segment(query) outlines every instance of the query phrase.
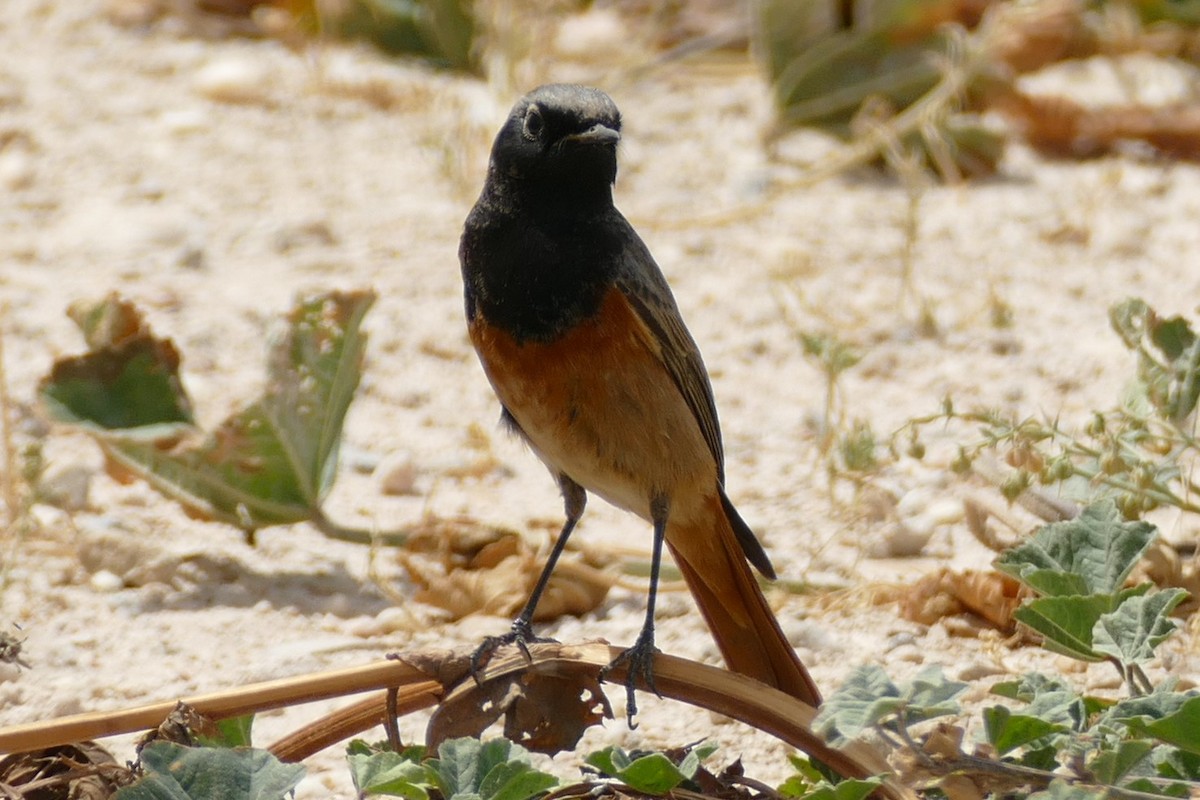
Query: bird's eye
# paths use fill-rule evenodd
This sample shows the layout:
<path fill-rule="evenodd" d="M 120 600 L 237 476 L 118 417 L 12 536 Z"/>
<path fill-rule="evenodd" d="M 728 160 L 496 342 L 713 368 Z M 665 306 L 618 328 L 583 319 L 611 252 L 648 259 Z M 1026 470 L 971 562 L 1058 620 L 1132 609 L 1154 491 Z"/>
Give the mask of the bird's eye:
<path fill-rule="evenodd" d="M 537 106 L 530 106 L 526 113 L 524 121 L 524 136 L 528 139 L 537 141 L 542 136 L 545 125 L 544 120 L 540 111 Z"/>

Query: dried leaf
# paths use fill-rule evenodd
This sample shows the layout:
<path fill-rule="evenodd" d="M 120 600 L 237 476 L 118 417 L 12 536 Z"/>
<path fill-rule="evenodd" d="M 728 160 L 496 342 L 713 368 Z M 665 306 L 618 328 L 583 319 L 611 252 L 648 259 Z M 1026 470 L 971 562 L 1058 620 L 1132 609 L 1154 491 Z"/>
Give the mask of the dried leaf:
<path fill-rule="evenodd" d="M 1085 3 L 1081 0 L 1039 0 L 1038 2 L 998 3 L 994 5 L 990 35 L 985 41 L 988 54 L 1017 73 L 1031 72 L 1048 64 L 1067 58 L 1075 58 L 1093 54 L 1097 48 L 1096 37 L 1087 24 Z"/>
<path fill-rule="evenodd" d="M 544 554 L 530 546 L 524 538 L 514 534 L 499 534 L 483 544 L 477 536 L 470 538 L 475 551 L 465 560 L 458 554 L 445 554 L 440 567 L 402 552 L 397 557 L 410 579 L 420 587 L 415 597 L 419 601 L 446 610 L 455 620 L 473 613 L 510 617 L 518 613 L 535 586 L 544 566 Z M 559 562 L 538 605 L 534 621 L 546 621 L 565 615 L 582 615 L 598 607 L 604 600 L 614 581 L 611 575 L 588 565 L 578 553 L 568 552 Z"/>
<path fill-rule="evenodd" d="M 1015 125 L 1030 145 L 1046 155 L 1069 158 L 1094 158 L 1109 154 L 1127 141 L 1140 141 L 1169 157 L 1187 160 L 1200 160 L 1200 105 L 1181 103 L 1159 106 L 1136 104 L 1090 108 L 1063 96 L 1033 96 L 1014 91 L 997 98 L 994 105 Z"/>
<path fill-rule="evenodd" d="M 83 800 L 101 800 L 109 797 L 119 788 L 132 782 L 134 777 L 130 770 L 119 764 L 104 748 L 93 742 L 87 741 L 29 752 L 12 754 L 0 759 L 0 787 L 10 787 L 17 790 L 16 796 L 29 800 L 54 800 L 67 797 Z M 21 787 L 38 783 L 38 787 L 21 792 Z"/>
<path fill-rule="evenodd" d="M 923 578 L 903 592 L 899 597 L 901 613 L 906 619 L 928 625 L 948 617 L 967 612 L 974 613 L 1001 631 L 1012 631 L 1015 626 L 1012 613 L 1020 604 L 1022 598 L 1020 584 L 1015 580 L 998 572 L 972 570 L 958 572 L 942 569 Z"/>
<path fill-rule="evenodd" d="M 479 737 L 484 730 L 503 716 L 505 738 L 530 750 L 551 755 L 574 748 L 587 728 L 613 716 L 597 675 L 577 671 L 569 674 L 547 674 L 535 671 L 508 674 L 485 682 L 482 686 L 466 683 L 444 700 L 431 717 L 427 731 L 427 746 L 435 749 L 442 741 L 463 736 Z"/>

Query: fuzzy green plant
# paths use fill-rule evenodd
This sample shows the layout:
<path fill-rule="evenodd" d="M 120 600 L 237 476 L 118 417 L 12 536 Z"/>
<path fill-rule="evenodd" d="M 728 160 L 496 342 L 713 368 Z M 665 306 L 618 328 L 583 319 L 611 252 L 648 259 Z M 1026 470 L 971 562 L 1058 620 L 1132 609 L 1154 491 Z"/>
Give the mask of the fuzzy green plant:
<path fill-rule="evenodd" d="M 937 667 L 928 668 L 909 681 L 895 684 L 878 664 L 863 664 L 828 699 L 814 724 L 835 742 L 871 733 L 906 755 L 904 783 L 961 797 L 965 780 L 976 795 L 1099 798 L 1194 797 L 1200 789 L 1200 691 L 1183 690 L 1175 677 L 1152 683 L 1143 668 L 1156 659 L 1159 646 L 1179 628 L 1171 613 L 1187 594 L 1179 589 L 1158 590 L 1148 583 L 1128 587 L 1128 577 L 1157 533 L 1149 523 L 1122 521 L 1112 501 L 1088 507 L 1077 520 L 1044 526 L 1029 541 L 1000 555 L 996 567 L 1020 581 L 1032 595 L 1016 613 L 1017 619 L 1042 639 L 1044 647 L 1082 662 L 1111 662 L 1123 679 L 1126 697 L 1118 699 L 1081 693 L 1064 675 L 1029 674 L 991 686 L 991 693 L 1004 702 L 985 706 L 977 717 L 965 717 L 959 701 L 969 684 L 946 679 Z"/>
<path fill-rule="evenodd" d="M 1143 301 L 1135 298 L 1113 305 L 1109 315 L 1112 326 L 1135 359 L 1135 371 L 1124 394 L 1110 410 L 1095 411 L 1082 429 L 1067 427 L 1059 419 L 1014 416 L 994 410 L 960 410 L 948 399 L 938 412 L 913 420 L 893 438 L 893 450 L 922 458 L 925 451 L 924 435 L 931 426 L 967 426 L 975 429 L 975 439 L 961 444 L 953 468 L 969 472 L 981 454 L 996 454 L 1014 469 L 1001 482 L 1001 491 L 1011 500 L 1035 485 L 1056 487 L 1064 496 L 1085 503 L 1109 497 L 1128 520 L 1141 517 L 1146 511 L 1165 506 L 1200 514 L 1200 486 L 1192 474 L 1200 448 L 1195 429 L 1196 410 L 1200 396 L 1200 339 L 1184 317 L 1162 317 Z"/>

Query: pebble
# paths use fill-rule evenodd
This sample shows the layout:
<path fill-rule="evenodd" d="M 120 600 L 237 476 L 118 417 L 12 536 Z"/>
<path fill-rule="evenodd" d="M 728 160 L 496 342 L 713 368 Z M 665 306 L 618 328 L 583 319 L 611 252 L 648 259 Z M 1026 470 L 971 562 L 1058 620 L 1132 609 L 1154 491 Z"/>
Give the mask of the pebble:
<path fill-rule="evenodd" d="M 344 442 L 338 453 L 339 466 L 359 474 L 371 475 L 375 472 L 383 461 L 382 457 L 377 453 L 349 442 Z"/>
<path fill-rule="evenodd" d="M 106 593 L 114 593 L 124 588 L 124 582 L 122 578 L 109 570 L 101 569 L 90 576 L 89 583 L 90 587 L 97 592 Z"/>
<path fill-rule="evenodd" d="M 916 527 L 901 521 L 892 522 L 878 528 L 864 543 L 864 552 L 871 558 L 898 558 L 913 557 L 919 555 L 931 537 L 933 530 L 932 525 L 928 525 L 918 519 Z"/>
<path fill-rule="evenodd" d="M 373 478 L 380 492 L 388 496 L 414 495 L 418 493 L 416 485 L 418 470 L 407 453 L 393 453 L 383 459 L 373 473 Z"/>
<path fill-rule="evenodd" d="M 87 508 L 90 488 L 94 470 L 82 465 L 52 465 L 42 477 L 38 486 L 38 499 L 42 502 L 66 511 L 78 511 Z"/>
<path fill-rule="evenodd" d="M 1007 674 L 1005 670 L 992 663 L 982 662 L 972 662 L 961 667 L 957 672 L 956 679 L 961 681 L 972 682 L 999 675 Z"/>
<path fill-rule="evenodd" d="M 926 656 L 925 649 L 915 644 L 904 644 L 892 649 L 888 654 L 888 662 L 906 662 L 916 664 L 924 664 Z"/>
<path fill-rule="evenodd" d="M 878 529 L 878 533 L 866 543 L 866 551 L 871 557 L 882 558 L 914 557 L 921 554 L 938 527 L 958 523 L 963 519 L 964 512 L 961 501 L 957 498 L 941 496 L 939 492 L 927 487 L 916 487 L 902 494 L 894 507 L 897 520 Z"/>
<path fill-rule="evenodd" d="M 273 245 L 277 252 L 286 254 L 294 250 L 315 247 L 327 247 L 337 244 L 338 239 L 333 230 L 331 223 L 327 220 L 318 218 L 284 225 L 275 231 L 273 238 Z"/>
<path fill-rule="evenodd" d="M 268 98 L 268 71 L 261 63 L 251 58 L 238 56 L 228 56 L 211 62 L 197 71 L 193 79 L 193 86 L 200 95 L 214 101 L 232 103 L 262 103 Z"/>
<path fill-rule="evenodd" d="M 211 121 L 208 114 L 202 108 L 189 108 L 165 112 L 159 116 L 159 123 L 168 134 L 179 136 L 202 132 L 208 129 Z"/>
<path fill-rule="evenodd" d="M 21 191 L 29 188 L 34 184 L 36 177 L 35 161 L 33 155 L 22 148 L 9 148 L 0 153 L 0 185 L 10 191 Z"/>

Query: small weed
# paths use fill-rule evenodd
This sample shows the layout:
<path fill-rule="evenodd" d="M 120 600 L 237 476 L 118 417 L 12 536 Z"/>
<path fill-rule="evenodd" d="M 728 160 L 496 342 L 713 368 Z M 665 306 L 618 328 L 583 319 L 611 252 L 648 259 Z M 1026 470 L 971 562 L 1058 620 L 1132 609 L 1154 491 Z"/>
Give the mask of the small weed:
<path fill-rule="evenodd" d="M 1030 674 L 992 687 L 992 692 L 1008 702 L 984 708 L 978 720 L 963 721 L 957 699 L 969 686 L 946 679 L 933 667 L 906 684 L 894 684 L 880 666 L 861 666 L 825 704 L 813 725 L 837 742 L 872 732 L 906 755 L 898 761 L 905 784 L 957 796 L 953 781 L 966 781 L 975 795 L 1044 797 L 1070 786 L 1084 797 L 1196 796 L 1200 780 L 1200 693 L 1179 691 L 1173 679 L 1154 687 L 1142 668 L 1179 625 L 1169 615 L 1186 593 L 1179 589 L 1154 590 L 1149 583 L 1126 588 L 1126 580 L 1158 532 L 1150 524 L 1121 520 L 1113 502 L 1089 506 L 1077 520 L 1043 526 L 1031 540 L 1002 554 L 995 566 L 1020 581 L 1033 596 L 1015 613 L 1019 621 L 1041 636 L 1045 648 L 1084 662 L 1108 661 L 1121 673 L 1129 698 L 1117 701 L 1078 693 L 1064 677 Z M 972 731 L 987 747 L 962 748 Z M 918 729 L 920 723 L 949 716 L 954 719 Z"/>
<path fill-rule="evenodd" d="M 1010 500 L 1034 485 L 1059 486 L 1065 494 L 1085 502 L 1111 497 L 1126 519 L 1135 519 L 1152 509 L 1167 505 L 1189 513 L 1200 513 L 1200 486 L 1191 473 L 1200 450 L 1193 423 L 1200 395 L 1200 339 L 1182 317 L 1163 318 L 1141 300 L 1133 299 L 1114 305 L 1110 312 L 1111 325 L 1136 359 L 1135 375 L 1115 408 L 1095 412 L 1082 430 L 1067 429 L 1056 419 L 1016 418 L 998 411 L 958 411 L 948 399 L 939 412 L 913 420 L 893 438 L 893 451 L 901 439 L 910 452 L 928 426 L 958 423 L 975 426 L 979 436 L 975 441 L 961 445 L 953 469 L 968 472 L 982 452 L 998 452 L 1012 469 L 1000 487 Z"/>

